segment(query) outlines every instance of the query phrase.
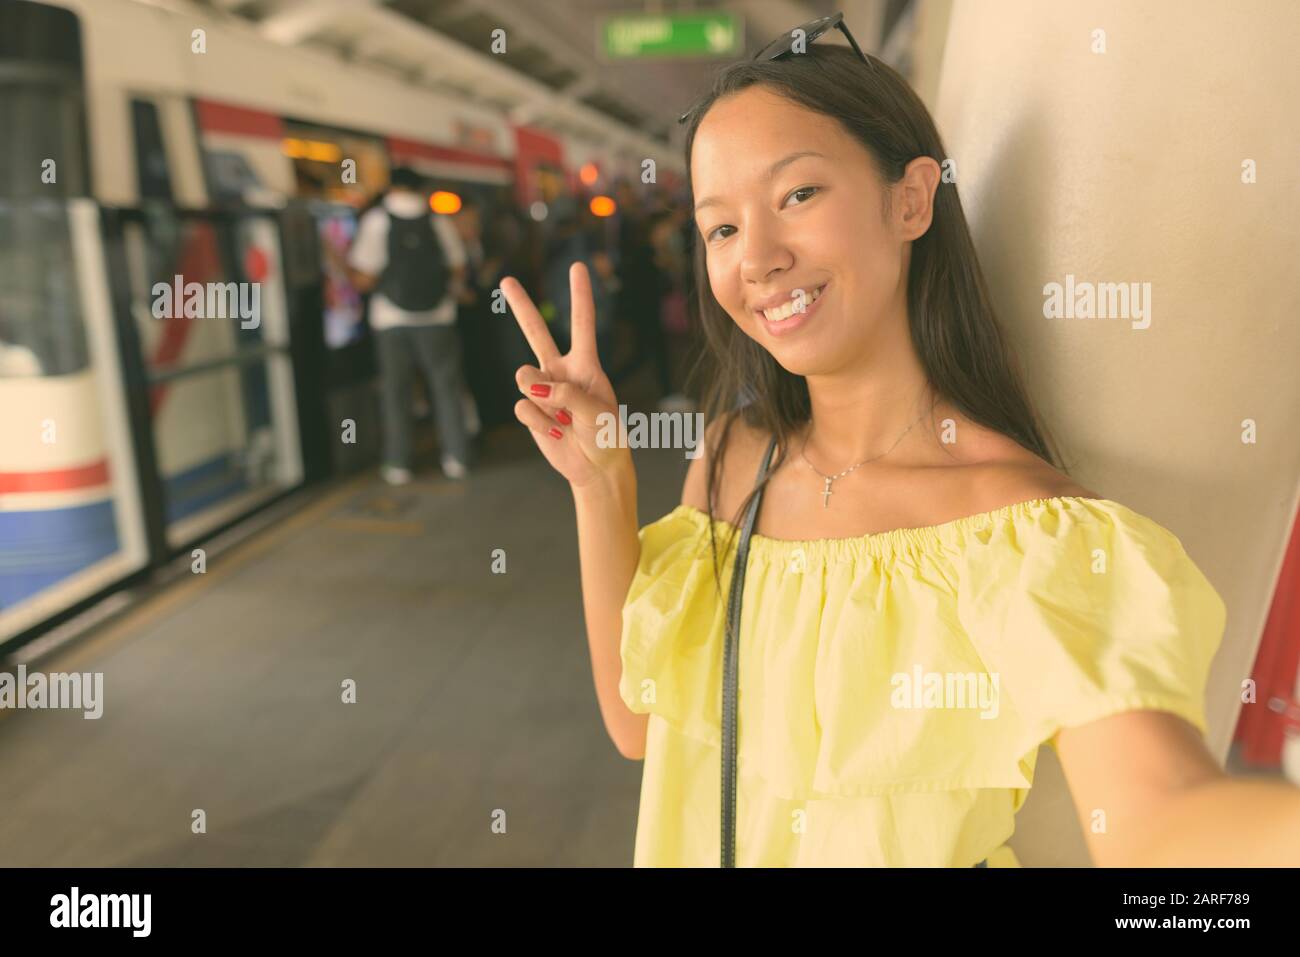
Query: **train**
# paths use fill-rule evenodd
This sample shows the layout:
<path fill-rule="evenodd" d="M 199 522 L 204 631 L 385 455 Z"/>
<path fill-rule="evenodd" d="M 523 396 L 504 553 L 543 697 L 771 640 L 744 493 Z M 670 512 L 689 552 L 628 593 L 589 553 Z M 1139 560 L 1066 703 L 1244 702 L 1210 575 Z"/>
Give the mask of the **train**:
<path fill-rule="evenodd" d="M 283 43 L 221 9 L 168 0 L 9 0 L 0 7 L 0 114 L 8 139 L 0 191 L 0 649 L 21 645 L 111 591 L 323 473 L 347 469 L 352 451 L 334 442 L 326 464 L 318 464 L 325 425 L 369 413 L 371 364 L 359 297 L 339 265 L 363 206 L 384 188 L 394 165 L 411 165 L 452 198 L 544 215 L 546 205 L 605 192 L 621 177 L 634 182 L 653 155 L 666 189 L 680 189 L 684 173 L 671 149 L 613 121 L 524 122 L 509 104 L 486 105 L 317 49 Z M 257 284 L 261 317 L 256 324 L 184 315 L 177 304 L 160 314 L 153 288 L 176 277 L 200 284 Z M 453 51 L 421 25 L 379 9 L 392 41 L 438 57 L 444 71 L 469 66 L 528 96 L 526 81 L 474 51 Z M 535 90 L 543 119 L 556 98 Z"/>

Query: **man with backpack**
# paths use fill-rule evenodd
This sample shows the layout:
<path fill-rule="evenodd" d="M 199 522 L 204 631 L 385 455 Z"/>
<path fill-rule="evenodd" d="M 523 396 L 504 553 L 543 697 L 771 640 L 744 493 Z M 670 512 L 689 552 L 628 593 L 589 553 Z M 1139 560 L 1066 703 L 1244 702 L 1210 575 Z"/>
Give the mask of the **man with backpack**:
<path fill-rule="evenodd" d="M 442 469 L 447 478 L 462 479 L 468 474 L 469 445 L 462 403 L 461 343 L 456 325 L 457 295 L 464 283 L 466 252 L 451 219 L 431 212 L 420 174 L 405 166 L 392 171 L 391 186 L 380 203 L 361 217 L 348 261 L 356 284 L 361 291 L 374 290 L 370 303 L 370 324 L 374 333 L 381 383 L 381 409 L 383 421 L 383 477 L 389 484 L 400 485 L 411 481 L 411 372 L 417 363 L 432 386 L 440 440 Z"/>

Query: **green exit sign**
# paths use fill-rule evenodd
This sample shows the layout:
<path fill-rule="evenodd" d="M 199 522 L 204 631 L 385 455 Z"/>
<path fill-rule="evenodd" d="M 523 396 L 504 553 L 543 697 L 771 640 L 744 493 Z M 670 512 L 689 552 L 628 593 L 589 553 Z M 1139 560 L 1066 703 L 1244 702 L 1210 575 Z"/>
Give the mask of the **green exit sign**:
<path fill-rule="evenodd" d="M 742 22 L 738 16 L 728 13 L 683 13 L 659 15 L 639 15 L 611 17 L 603 23 L 601 33 L 602 49 L 609 59 L 677 58 L 688 57 L 724 57 L 738 54 L 742 48 Z"/>

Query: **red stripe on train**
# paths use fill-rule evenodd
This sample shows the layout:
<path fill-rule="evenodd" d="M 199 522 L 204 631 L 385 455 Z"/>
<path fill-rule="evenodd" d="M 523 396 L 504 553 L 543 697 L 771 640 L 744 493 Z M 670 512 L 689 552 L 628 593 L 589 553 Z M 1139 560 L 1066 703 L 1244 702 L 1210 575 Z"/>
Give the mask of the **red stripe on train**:
<path fill-rule="evenodd" d="M 105 485 L 109 480 L 108 460 L 102 459 L 92 464 L 75 468 L 34 472 L 0 472 L 0 494 L 30 492 L 64 491 Z"/>
<path fill-rule="evenodd" d="M 282 139 L 284 132 L 283 122 L 279 116 L 261 111 L 210 100 L 196 99 L 195 104 L 198 127 L 205 132 L 228 133 L 276 139 Z"/>
<path fill-rule="evenodd" d="M 482 153 L 458 147 L 445 146 L 390 136 L 387 140 L 388 149 L 395 159 L 400 160 L 414 158 L 461 164 L 507 171 L 513 169 L 513 160 L 506 158 Z"/>

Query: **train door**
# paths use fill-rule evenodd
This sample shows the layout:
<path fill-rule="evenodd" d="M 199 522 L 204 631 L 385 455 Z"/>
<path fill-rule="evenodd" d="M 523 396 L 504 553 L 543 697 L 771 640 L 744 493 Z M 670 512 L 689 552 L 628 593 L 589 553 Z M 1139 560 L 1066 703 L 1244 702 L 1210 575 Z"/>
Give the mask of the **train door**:
<path fill-rule="evenodd" d="M 322 277 L 318 335 L 323 336 L 322 371 L 324 417 L 334 439 L 329 444 L 332 472 L 350 472 L 369 465 L 378 458 L 379 417 L 374 382 L 376 369 L 372 339 L 366 317 L 367 300 L 351 283 L 345 261 L 361 216 L 386 188 L 389 177 L 388 155 L 382 139 L 363 132 L 288 118 L 283 121 L 282 151 L 291 164 L 294 198 L 310 215 L 316 227 Z M 351 442 L 338 441 L 345 423 L 352 423 Z"/>
<path fill-rule="evenodd" d="M 0 646 L 146 566 L 148 554 L 118 350 L 103 259 L 97 208 L 91 200 L 79 20 L 71 11 L 29 3 L 0 4 L 0 127 L 6 134 L 0 157 Z"/>
<path fill-rule="evenodd" d="M 182 184 L 203 182 L 192 126 L 167 120 L 181 114 L 185 102 L 142 92 L 131 94 L 129 103 L 140 206 L 119 212 L 130 317 L 140 354 L 138 388 L 148 393 L 147 416 L 166 548 L 176 549 L 228 523 L 301 481 L 302 468 L 281 256 L 275 212 L 253 208 L 194 208 L 183 203 Z M 185 191 L 194 198 L 197 191 L 192 184 Z"/>

